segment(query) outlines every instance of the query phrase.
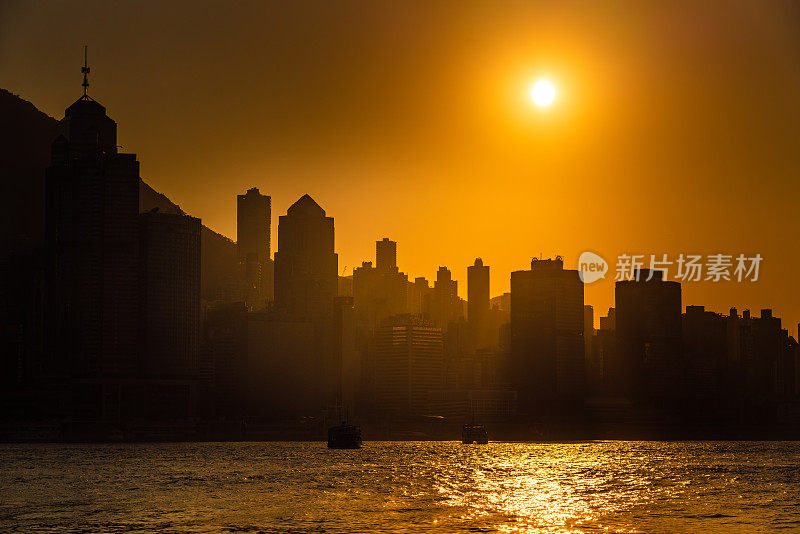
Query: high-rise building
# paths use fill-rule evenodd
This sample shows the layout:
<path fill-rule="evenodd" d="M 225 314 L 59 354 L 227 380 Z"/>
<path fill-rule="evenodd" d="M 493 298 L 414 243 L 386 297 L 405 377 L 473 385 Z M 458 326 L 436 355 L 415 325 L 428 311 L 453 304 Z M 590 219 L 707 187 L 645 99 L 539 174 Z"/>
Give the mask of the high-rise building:
<path fill-rule="evenodd" d="M 375 331 L 373 353 L 374 367 L 374 409 L 379 413 L 406 415 L 411 414 L 421 415 L 427 413 L 429 395 L 429 391 L 444 388 L 444 362 L 442 338 L 442 331 L 429 322 L 409 316 L 390 319 Z"/>
<path fill-rule="evenodd" d="M 428 314 L 429 320 L 430 306 L 432 289 L 429 284 L 426 278 L 422 277 L 416 277 L 413 282 L 408 282 L 407 287 L 407 311 L 414 315 L 421 315 Z"/>
<path fill-rule="evenodd" d="M 616 343 L 615 308 L 609 308 L 607 316 L 599 317 L 599 329 L 595 330 L 591 343 L 590 361 L 587 367 L 587 379 L 589 384 L 590 392 L 595 395 L 609 395 L 614 394 L 613 373 L 617 360 Z"/>
<path fill-rule="evenodd" d="M 141 319 L 140 342 L 143 370 L 148 376 L 171 377 L 196 377 L 198 370 L 198 352 L 200 333 L 200 219 L 188 216 L 154 212 L 141 213 L 139 217 L 140 255 L 140 303 Z"/>
<path fill-rule="evenodd" d="M 246 308 L 242 302 L 230 304 L 224 304 L 208 311 L 203 324 L 202 340 L 204 380 L 212 397 L 211 412 L 219 416 L 239 416 L 246 412 L 248 396 L 248 392 L 244 386 L 248 380 L 248 375 L 252 373 L 248 368 L 248 316 Z"/>
<path fill-rule="evenodd" d="M 593 306 L 589 305 L 584 305 L 584 337 L 585 361 L 587 367 L 591 358 L 592 350 L 592 345 L 594 334 L 594 313 Z"/>
<path fill-rule="evenodd" d="M 574 403 L 584 395 L 584 299 L 583 284 L 576 270 L 564 270 L 562 258 L 555 259 L 533 260 L 529 271 L 516 271 L 511 274 L 511 371 L 515 386 L 519 393 L 520 407 L 530 413 L 548 411 L 560 408 L 563 402 Z"/>
<path fill-rule="evenodd" d="M 325 212 L 307 193 L 296 202 L 287 211 L 287 215 L 279 217 L 278 236 L 278 249 L 275 255 L 275 301 L 276 307 L 283 310 L 292 317 L 314 320 L 321 318 L 331 318 L 333 309 L 333 300 L 338 294 L 338 257 L 334 250 L 334 218 L 326 216 Z"/>
<path fill-rule="evenodd" d="M 80 391 L 73 392 L 77 403 L 85 407 L 85 417 L 103 417 L 118 412 L 118 386 L 104 386 L 106 378 L 130 375 L 138 368 L 138 260 L 139 164 L 135 155 L 118 152 L 115 121 L 108 116 L 104 107 L 85 93 L 88 83 L 84 77 L 84 95 L 67 108 L 59 126 L 60 134 L 52 145 L 52 162 L 46 173 L 47 301 L 47 349 L 57 365 L 61 365 L 73 376 L 88 379 Z"/>
<path fill-rule="evenodd" d="M 408 312 L 408 279 L 405 273 L 399 272 L 396 262 L 396 242 L 385 239 L 376 242 L 376 259 L 379 267 L 373 267 L 371 262 L 362 262 L 362 266 L 353 270 L 353 291 L 355 311 L 360 324 L 376 326 L 383 320 L 389 317 Z"/>
<path fill-rule="evenodd" d="M 328 373 L 317 372 L 326 362 L 320 361 L 314 338 L 314 325 L 307 321 L 287 320 L 278 314 L 270 312 L 247 313 L 247 338 L 244 381 L 237 387 L 245 391 L 244 414 L 256 415 L 275 420 L 296 420 L 302 416 L 317 415 L 324 404 L 324 384 L 319 380 L 330 377 Z"/>
<path fill-rule="evenodd" d="M 611 383 L 617 386 L 619 395 L 635 397 L 674 397 L 682 394 L 681 329 L 681 287 L 679 282 L 663 280 L 663 271 L 640 270 L 635 279 L 617 281 L 615 291 L 615 308 L 617 363 L 612 370 Z"/>
<path fill-rule="evenodd" d="M 489 324 L 488 317 L 489 313 L 490 291 L 490 266 L 484 266 L 481 258 L 477 258 L 472 266 L 467 267 L 468 287 L 468 312 L 467 316 L 473 347 L 479 349 L 484 349 L 490 347 Z"/>
<path fill-rule="evenodd" d="M 257 187 L 248 190 L 245 195 L 237 195 L 237 248 L 246 304 L 251 309 L 263 308 L 269 300 L 273 299 L 273 266 L 270 247 L 271 243 L 270 235 L 271 219 L 271 197 L 261 194 Z"/>
<path fill-rule="evenodd" d="M 376 267 L 379 271 L 386 272 L 397 272 L 396 249 L 396 242 L 392 241 L 387 238 L 384 238 L 380 241 L 376 241 Z"/>
<path fill-rule="evenodd" d="M 437 272 L 437 276 L 431 296 L 430 308 L 429 313 L 436 325 L 444 331 L 448 330 L 450 323 L 457 322 L 463 315 L 460 300 L 458 296 L 457 285 L 457 281 L 452 280 L 451 271 L 445 267 L 440 266 Z"/>

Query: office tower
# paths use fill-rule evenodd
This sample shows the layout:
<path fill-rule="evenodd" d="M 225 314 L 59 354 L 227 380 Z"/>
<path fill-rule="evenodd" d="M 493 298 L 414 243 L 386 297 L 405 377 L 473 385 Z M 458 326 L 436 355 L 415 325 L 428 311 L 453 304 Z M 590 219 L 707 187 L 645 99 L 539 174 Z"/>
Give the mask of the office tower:
<path fill-rule="evenodd" d="M 751 316 L 750 310 L 744 310 L 740 317 L 735 309 L 731 309 L 731 314 L 728 320 L 728 364 L 731 374 L 731 385 L 729 389 L 731 396 L 737 395 L 739 404 L 747 405 L 747 410 L 750 416 L 755 418 L 768 416 L 777 397 L 781 379 L 779 375 L 781 357 L 786 347 L 787 331 L 781 327 L 781 319 L 774 316 L 771 309 L 762 309 L 759 317 Z"/>
<path fill-rule="evenodd" d="M 426 278 L 422 277 L 416 277 L 413 282 L 408 282 L 407 287 L 407 312 L 414 315 L 427 315 L 430 320 L 430 305 L 432 289 L 429 284 Z"/>
<path fill-rule="evenodd" d="M 529 271 L 516 271 L 511 274 L 511 368 L 515 386 L 519 393 L 520 407 L 530 413 L 545 412 L 559 408 L 562 403 L 576 403 L 584 393 L 584 332 L 583 285 L 576 270 L 564 270 L 562 258 L 533 260 Z"/>
<path fill-rule="evenodd" d="M 325 211 L 308 195 L 304 195 L 287 210 L 287 215 L 279 217 L 278 236 L 278 249 L 275 255 L 275 302 L 277 307 L 295 318 L 318 319 L 330 318 L 333 310 L 333 299 L 337 296 L 338 284 L 338 258 L 334 250 L 334 218 L 326 216 Z"/>
<path fill-rule="evenodd" d="M 376 241 L 376 267 L 379 271 L 386 272 L 397 272 L 396 249 L 396 242 L 392 241 L 387 238 L 384 238 L 380 241 Z"/>
<path fill-rule="evenodd" d="M 85 93 L 88 83 L 84 76 L 84 95 L 67 108 L 59 126 L 60 134 L 52 145 L 52 162 L 46 172 L 47 310 L 47 349 L 57 365 L 61 365 L 75 378 L 73 396 L 75 413 L 87 418 L 112 417 L 119 413 L 120 392 L 118 383 L 111 378 L 129 376 L 138 369 L 138 255 L 139 165 L 135 155 L 118 152 L 115 121 L 108 117 L 104 107 Z"/>
<path fill-rule="evenodd" d="M 237 248 L 246 305 L 251 309 L 263 308 L 268 300 L 272 300 L 273 294 L 273 268 L 270 249 L 271 197 L 260 194 L 259 189 L 255 187 L 250 189 L 243 195 L 237 195 Z"/>
<path fill-rule="evenodd" d="M 388 317 L 404 313 L 408 310 L 408 279 L 405 273 L 399 272 L 396 262 L 396 243 L 386 238 L 376 242 L 376 262 L 381 266 L 373 267 L 371 262 L 365 262 L 353 271 L 353 293 L 355 310 L 360 324 L 375 326 Z"/>
<path fill-rule="evenodd" d="M 473 346 L 477 349 L 489 348 L 490 344 L 489 327 L 488 320 L 490 296 L 490 266 L 484 266 L 481 258 L 476 258 L 473 266 L 469 266 L 467 270 L 468 284 L 468 311 L 467 315 Z"/>
<path fill-rule="evenodd" d="M 353 297 L 353 275 L 348 276 L 338 276 L 338 289 L 337 296 L 342 297 Z"/>
<path fill-rule="evenodd" d="M 597 395 L 614 395 L 614 387 L 612 374 L 617 362 L 615 320 L 615 308 L 609 308 L 607 316 L 599 318 L 599 327 L 595 332 L 591 344 L 591 359 L 587 371 L 587 377 L 591 393 Z"/>
<path fill-rule="evenodd" d="M 339 415 L 344 418 L 356 416 L 357 395 L 361 381 L 361 365 L 360 352 L 357 347 L 357 326 L 353 297 L 337 297 L 334 301 L 334 354 L 330 375 L 332 379 L 332 385 L 335 389 L 334 396 Z"/>
<path fill-rule="evenodd" d="M 615 291 L 615 305 L 616 339 L 618 358 L 616 369 L 612 370 L 612 382 L 618 389 L 617 394 L 632 397 L 674 397 L 682 394 L 681 331 L 681 288 L 678 282 L 662 280 L 662 271 L 641 270 L 637 279 L 617 281 Z"/>
<path fill-rule="evenodd" d="M 320 378 L 331 378 L 327 368 L 324 373 L 316 371 L 328 362 L 322 360 L 315 344 L 314 325 L 307 321 L 288 320 L 280 314 L 262 311 L 247 314 L 245 372 L 239 388 L 244 391 L 244 404 L 242 410 L 245 415 L 261 416 L 271 420 L 295 421 L 304 416 L 317 416 L 322 405 L 324 392 Z"/>
<path fill-rule="evenodd" d="M 139 215 L 140 259 L 140 301 L 141 319 L 140 342 L 143 370 L 148 376 L 171 377 L 195 377 L 198 370 L 198 351 L 200 332 L 200 219 L 194 217 L 150 211 Z"/>
<path fill-rule="evenodd" d="M 682 317 L 682 357 L 686 370 L 684 389 L 686 398 L 714 402 L 726 388 L 725 381 L 727 370 L 727 317 L 707 310 L 702 306 L 693 306 L 689 305 Z M 697 406 L 701 409 L 709 406 Z"/>
<path fill-rule="evenodd" d="M 440 266 L 437 272 L 437 276 L 431 296 L 430 314 L 436 325 L 444 331 L 447 330 L 452 322 L 457 322 L 463 315 L 461 307 L 461 303 L 457 293 L 457 281 L 452 280 L 451 272 L 446 267 Z"/>
<path fill-rule="evenodd" d="M 210 403 L 213 412 L 218 416 L 241 416 L 246 410 L 248 391 L 243 385 L 247 383 L 249 370 L 247 353 L 248 345 L 248 316 L 246 308 L 242 302 L 230 304 L 225 304 L 213 309 L 209 310 L 204 320 L 202 336 L 204 380 L 211 385 L 210 389 L 213 399 Z"/>
<path fill-rule="evenodd" d="M 429 392 L 444 387 L 444 361 L 441 329 L 433 326 L 430 322 L 408 316 L 401 316 L 389 320 L 375 331 L 373 349 L 374 373 L 373 383 L 374 393 L 374 408 L 378 413 L 402 415 L 414 414 L 419 415 L 427 413 Z"/>
<path fill-rule="evenodd" d="M 584 337 L 585 359 L 586 364 L 588 365 L 591 358 L 592 350 L 592 345 L 594 334 L 594 316 L 593 307 L 590 305 L 584 305 Z"/>

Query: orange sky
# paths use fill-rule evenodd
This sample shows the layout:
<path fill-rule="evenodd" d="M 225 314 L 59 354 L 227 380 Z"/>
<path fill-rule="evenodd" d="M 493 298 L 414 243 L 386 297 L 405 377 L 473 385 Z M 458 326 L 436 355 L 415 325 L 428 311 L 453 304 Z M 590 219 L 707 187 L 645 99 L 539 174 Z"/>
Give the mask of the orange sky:
<path fill-rule="evenodd" d="M 374 240 L 386 236 L 398 241 L 398 264 L 412 276 L 433 277 L 438 265 L 450 266 L 465 295 L 466 268 L 477 255 L 492 267 L 492 295 L 509 290 L 509 271 L 526 267 L 531 256 L 562 254 L 573 269 L 582 250 L 594 250 L 613 264 L 618 253 L 760 253 L 764 258 L 759 283 L 684 284 L 684 304 L 704 304 L 715 310 L 773 307 L 792 333 L 800 316 L 797 237 L 800 99 L 800 8 L 781 2 L 572 2 L 285 2 L 194 2 L 179 7 L 150 2 L 95 3 L 5 2 L 0 6 L 0 84 L 56 117 L 79 95 L 83 43 L 89 43 L 91 93 L 118 123 L 122 150 L 138 154 L 144 179 L 216 231 L 235 237 L 235 195 L 254 185 L 273 197 L 273 221 L 301 194 L 308 192 L 335 218 L 340 269 L 374 257 Z M 527 90 L 538 77 L 552 78 L 559 91 L 555 105 L 545 111 L 531 106 Z M 613 283 L 607 280 L 586 287 L 586 302 L 603 311 L 613 303 Z"/>

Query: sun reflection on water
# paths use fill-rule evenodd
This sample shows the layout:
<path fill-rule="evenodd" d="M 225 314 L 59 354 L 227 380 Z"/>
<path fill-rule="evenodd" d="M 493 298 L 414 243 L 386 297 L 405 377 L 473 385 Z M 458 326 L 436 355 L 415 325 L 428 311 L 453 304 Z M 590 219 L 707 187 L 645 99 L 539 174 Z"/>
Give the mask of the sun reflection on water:
<path fill-rule="evenodd" d="M 459 519 L 494 522 L 493 527 L 502 532 L 534 532 L 565 533 L 582 532 L 586 529 L 611 529 L 604 521 L 618 513 L 636 507 L 646 506 L 647 501 L 657 496 L 670 497 L 677 491 L 666 486 L 655 488 L 649 472 L 627 471 L 612 449 L 600 449 L 579 444 L 561 444 L 557 445 L 520 445 L 509 451 L 507 444 L 502 456 L 492 455 L 490 446 L 487 450 L 471 449 L 462 457 L 459 467 L 437 481 L 436 489 L 444 498 L 444 504 L 460 511 Z M 614 532 L 635 532 L 615 525 Z"/>
<path fill-rule="evenodd" d="M 0 502 L 0 531 L 41 532 L 75 531 L 108 532 L 169 532 L 192 534 L 218 532 L 292 532 L 417 533 L 517 532 L 550 534 L 612 532 L 635 533 L 714 533 L 800 529 L 800 443 L 712 443 L 604 442 L 557 444 L 494 444 L 467 447 L 455 442 L 371 442 L 359 451 L 330 451 L 321 443 L 234 443 L 122 445 L 8 445 L 0 448 Z"/>

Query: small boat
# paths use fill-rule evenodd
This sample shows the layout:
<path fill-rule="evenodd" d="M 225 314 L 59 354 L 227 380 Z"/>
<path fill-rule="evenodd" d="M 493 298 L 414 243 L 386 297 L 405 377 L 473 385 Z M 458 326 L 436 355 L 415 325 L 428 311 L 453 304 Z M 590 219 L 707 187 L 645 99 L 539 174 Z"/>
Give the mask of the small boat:
<path fill-rule="evenodd" d="M 462 430 L 462 444 L 470 444 L 474 443 L 479 444 L 488 444 L 488 437 L 486 429 L 483 425 L 471 424 L 464 424 Z"/>
<path fill-rule="evenodd" d="M 343 422 L 339 425 L 329 428 L 328 433 L 328 448 L 335 449 L 356 449 L 361 448 L 362 443 L 361 430 L 359 426 L 349 424 Z"/>

